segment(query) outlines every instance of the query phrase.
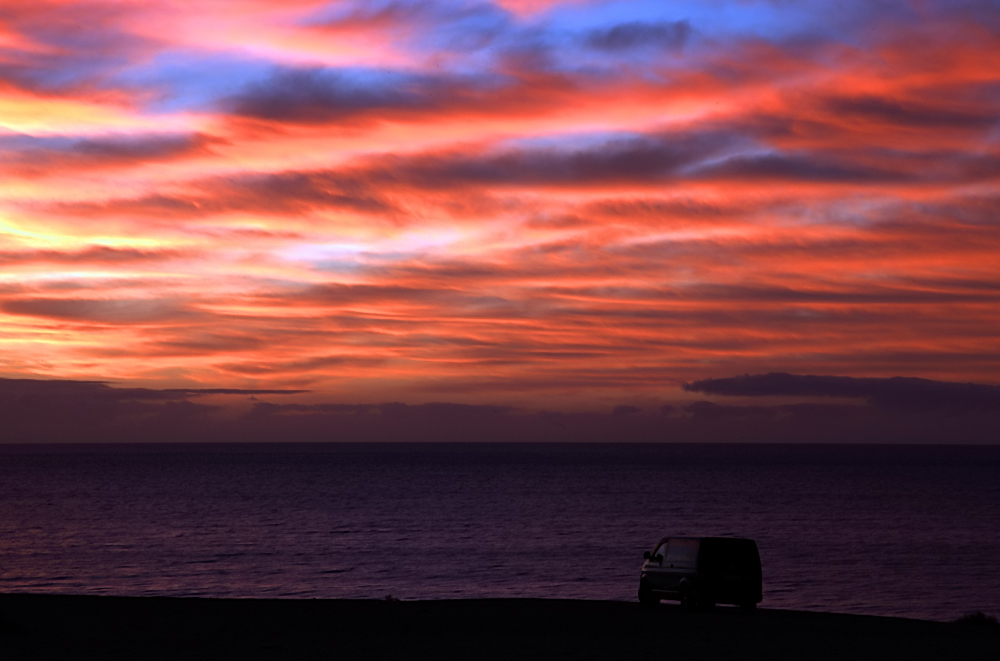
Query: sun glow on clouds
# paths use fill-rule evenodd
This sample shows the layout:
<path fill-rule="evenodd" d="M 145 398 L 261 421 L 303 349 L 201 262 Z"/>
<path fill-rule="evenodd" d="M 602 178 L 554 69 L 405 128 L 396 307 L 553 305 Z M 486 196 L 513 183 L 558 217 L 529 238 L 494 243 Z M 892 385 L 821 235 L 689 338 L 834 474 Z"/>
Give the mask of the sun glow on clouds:
<path fill-rule="evenodd" d="M 1000 362 L 1000 21 L 996 2 L 855 3 L 522 1 L 354 2 L 244 0 L 195 4 L 163 2 L 8 2 L 0 20 L 0 376 L 114 379 L 164 386 L 306 388 L 347 401 L 457 401 L 576 407 L 668 398 L 680 382 L 731 374 L 776 371 L 994 381 Z"/>

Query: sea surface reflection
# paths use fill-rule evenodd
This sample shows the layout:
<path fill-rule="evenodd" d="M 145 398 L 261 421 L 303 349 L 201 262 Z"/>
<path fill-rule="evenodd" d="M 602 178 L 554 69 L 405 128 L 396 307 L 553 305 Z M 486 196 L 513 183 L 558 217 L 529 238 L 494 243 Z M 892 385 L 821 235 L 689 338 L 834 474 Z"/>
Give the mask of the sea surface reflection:
<path fill-rule="evenodd" d="M 634 601 L 642 553 L 664 534 L 744 535 L 758 541 L 764 569 L 764 608 L 789 608 L 949 620 L 971 611 L 1000 613 L 1000 538 L 1000 447 L 740 445 L 330 445 L 135 446 L 55 448 L 0 447 L 0 590 L 83 594 L 351 598 L 556 597 Z"/>

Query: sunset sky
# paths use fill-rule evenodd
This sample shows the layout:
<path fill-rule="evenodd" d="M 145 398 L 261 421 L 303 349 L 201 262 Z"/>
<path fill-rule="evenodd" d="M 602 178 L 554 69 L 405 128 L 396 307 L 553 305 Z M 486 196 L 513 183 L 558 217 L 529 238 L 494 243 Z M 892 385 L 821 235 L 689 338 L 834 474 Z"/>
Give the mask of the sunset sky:
<path fill-rule="evenodd" d="M 767 373 L 1000 384 L 1000 2 L 585 1 L 406 2 L 271 0 L 8 0 L 0 10 L 0 378 L 104 382 L 119 388 L 308 391 L 278 396 L 299 406 L 449 403 L 565 411 L 659 411 L 664 404 L 700 399 L 682 383 Z"/>

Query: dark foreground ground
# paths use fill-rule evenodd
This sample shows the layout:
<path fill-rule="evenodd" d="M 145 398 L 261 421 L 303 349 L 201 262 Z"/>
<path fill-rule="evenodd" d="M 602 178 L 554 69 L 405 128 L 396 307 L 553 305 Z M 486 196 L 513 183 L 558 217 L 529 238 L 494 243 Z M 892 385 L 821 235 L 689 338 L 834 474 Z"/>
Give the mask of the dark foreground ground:
<path fill-rule="evenodd" d="M 636 603 L 557 600 L 342 601 L 338 600 L 237 600 L 178 598 L 141 598 L 0 594 L 0 659 L 401 659 L 421 657 L 460 659 L 754 659 L 837 660 L 894 659 L 1000 659 L 1000 627 L 952 624 L 891 618 L 769 610 L 747 617 L 734 608 L 719 607 L 710 612 L 690 613 L 668 604 L 645 610 Z"/>

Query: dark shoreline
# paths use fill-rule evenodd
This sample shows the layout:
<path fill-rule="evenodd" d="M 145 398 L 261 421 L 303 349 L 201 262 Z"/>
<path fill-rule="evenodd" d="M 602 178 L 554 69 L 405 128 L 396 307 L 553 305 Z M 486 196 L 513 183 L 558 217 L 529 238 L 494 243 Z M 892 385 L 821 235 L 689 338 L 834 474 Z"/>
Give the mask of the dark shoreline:
<path fill-rule="evenodd" d="M 687 613 L 668 603 L 646 610 L 636 603 L 574 600 L 500 599 L 420 601 L 174 598 L 170 597 L 110 597 L 0 593 L 0 656 L 11 659 L 227 659 L 398 658 L 402 656 L 463 659 L 660 658 L 666 655 L 690 659 L 1000 659 L 1000 627 L 935 622 L 897 618 L 761 609 L 750 617 L 733 608 L 719 607 L 708 613 Z"/>

